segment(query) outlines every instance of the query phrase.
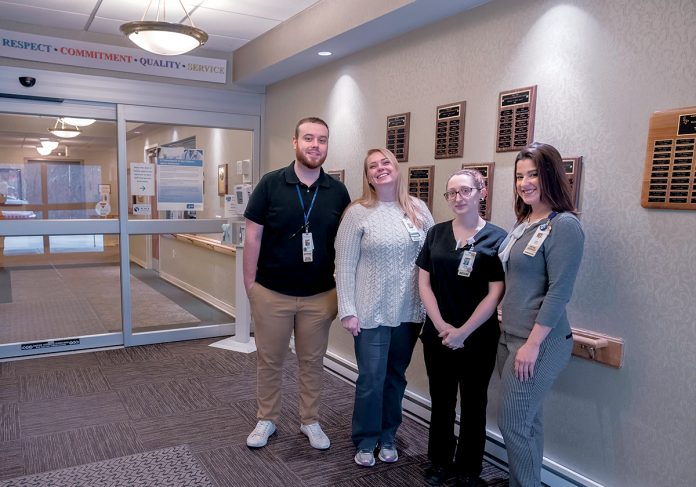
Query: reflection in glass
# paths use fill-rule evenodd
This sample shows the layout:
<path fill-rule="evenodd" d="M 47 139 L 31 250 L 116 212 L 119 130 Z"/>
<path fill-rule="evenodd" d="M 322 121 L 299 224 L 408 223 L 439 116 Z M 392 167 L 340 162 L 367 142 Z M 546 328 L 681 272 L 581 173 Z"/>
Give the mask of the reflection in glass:
<path fill-rule="evenodd" d="M 219 244 L 222 234 L 176 234 L 165 234 L 157 239 L 158 268 L 154 267 L 152 257 L 153 235 L 139 235 L 130 237 L 131 267 L 131 316 L 133 333 L 138 333 L 233 323 L 234 297 L 235 289 L 234 282 L 236 254 L 232 246 Z"/>
<path fill-rule="evenodd" d="M 40 235 L 36 236 L 16 236 L 0 237 L 0 344 L 20 343 L 99 335 L 122 332 L 119 252 L 116 236 L 102 235 L 86 236 Z"/>
<path fill-rule="evenodd" d="M 46 137 L 46 117 L 14 114 L 0 114 L 0 144 L 2 151 L 0 162 L 0 213 L 0 218 L 37 219 L 85 219 L 98 218 L 95 208 L 102 197 L 99 193 L 99 184 L 110 187 L 110 194 L 105 197 L 113 211 L 108 216 L 114 218 L 118 207 L 116 140 L 117 131 L 115 122 L 101 120 L 83 129 L 84 136 L 73 140 L 61 140 L 48 157 L 41 157 L 35 149 Z"/>

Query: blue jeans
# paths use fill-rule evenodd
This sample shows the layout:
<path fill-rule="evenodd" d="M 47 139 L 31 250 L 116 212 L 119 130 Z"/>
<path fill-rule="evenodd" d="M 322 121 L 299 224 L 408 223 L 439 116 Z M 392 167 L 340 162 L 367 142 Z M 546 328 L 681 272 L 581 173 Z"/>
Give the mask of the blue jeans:
<path fill-rule="evenodd" d="M 393 444 L 397 430 L 402 420 L 402 401 L 407 384 L 405 373 L 411 359 L 414 347 L 421 329 L 422 323 L 402 323 L 395 327 L 382 326 L 372 329 L 363 329 L 358 336 L 354 338 L 358 371 L 358 375 L 352 423 L 352 439 L 357 449 L 373 450 L 378 444 Z"/>

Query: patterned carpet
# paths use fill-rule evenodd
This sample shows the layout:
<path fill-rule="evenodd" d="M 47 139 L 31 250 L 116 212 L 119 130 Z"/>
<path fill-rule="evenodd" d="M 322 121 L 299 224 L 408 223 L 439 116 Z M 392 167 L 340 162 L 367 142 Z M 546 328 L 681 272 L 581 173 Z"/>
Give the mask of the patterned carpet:
<path fill-rule="evenodd" d="M 72 487 L 77 486 L 293 486 L 312 487 L 335 486 L 426 486 L 422 476 L 426 466 L 427 428 L 406 417 L 396 439 L 401 459 L 395 464 L 378 463 L 374 468 L 358 467 L 353 461 L 354 448 L 349 437 L 354 386 L 326 372 L 320 422 L 333 443 L 328 451 L 313 450 L 299 430 L 296 357 L 289 353 L 284 382 L 282 414 L 277 433 L 262 450 L 249 450 L 244 441 L 255 424 L 255 354 L 247 355 L 207 346 L 215 340 L 203 340 L 4 362 L 0 362 L 0 486 Z M 482 477 L 495 487 L 507 486 L 506 474 L 486 463 Z"/>

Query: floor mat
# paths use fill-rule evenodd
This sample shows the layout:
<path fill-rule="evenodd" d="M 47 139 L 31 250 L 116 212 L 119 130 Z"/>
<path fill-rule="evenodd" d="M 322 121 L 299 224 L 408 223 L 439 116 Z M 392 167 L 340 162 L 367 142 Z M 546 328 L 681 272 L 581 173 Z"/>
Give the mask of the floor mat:
<path fill-rule="evenodd" d="M 25 487 L 102 487 L 145 485 L 176 487 L 213 486 L 207 475 L 186 446 L 173 447 L 59 470 L 2 481 L 0 487 L 20 486 Z"/>

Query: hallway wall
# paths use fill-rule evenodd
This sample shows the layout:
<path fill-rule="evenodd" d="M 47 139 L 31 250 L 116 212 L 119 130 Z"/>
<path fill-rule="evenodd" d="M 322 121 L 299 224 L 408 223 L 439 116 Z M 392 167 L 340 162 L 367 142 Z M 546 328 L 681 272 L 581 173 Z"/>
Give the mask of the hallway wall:
<path fill-rule="evenodd" d="M 629 1 L 499 0 L 268 87 L 266 103 L 263 172 L 286 165 L 293 156 L 290 136 L 298 118 L 314 114 L 327 120 L 332 130 L 327 169 L 346 169 L 346 181 L 353 198 L 360 195 L 362 161 L 367 148 L 384 146 L 386 116 L 411 111 L 410 165 L 436 165 L 434 217 L 439 222 L 449 217 L 440 197 L 447 177 L 464 162 L 496 161 L 492 221 L 506 229 L 513 223 L 512 197 L 514 153 L 495 153 L 496 104 L 498 92 L 538 84 L 535 139 L 555 145 L 564 156 L 584 156 L 581 208 L 587 238 L 584 259 L 568 314 L 573 325 L 626 339 L 624 367 L 618 370 L 574 358 L 545 403 L 546 457 L 597 482 L 608 486 L 691 485 L 696 481 L 696 423 L 692 412 L 696 397 L 691 360 L 696 354 L 695 300 L 696 246 L 693 242 L 696 212 L 647 210 L 639 205 L 649 117 L 655 111 L 696 105 L 696 4 L 691 0 L 633 2 Z M 467 100 L 464 158 L 434 161 L 435 107 L 462 100 Z M 352 340 L 335 322 L 328 351 L 354 363 Z M 419 350 L 409 370 L 409 390 L 427 397 L 427 379 Z M 496 431 L 497 383 L 494 373 L 489 410 L 489 427 Z"/>

